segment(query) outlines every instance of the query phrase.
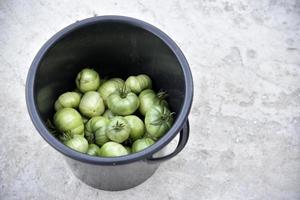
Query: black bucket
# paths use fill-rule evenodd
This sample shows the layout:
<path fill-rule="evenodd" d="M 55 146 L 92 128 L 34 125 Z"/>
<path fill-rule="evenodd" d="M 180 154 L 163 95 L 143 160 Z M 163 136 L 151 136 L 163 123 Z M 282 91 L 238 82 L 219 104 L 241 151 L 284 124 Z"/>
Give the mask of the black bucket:
<path fill-rule="evenodd" d="M 64 155 L 74 174 L 85 183 L 99 189 L 110 190 L 121 190 L 133 187 L 143 182 L 153 174 L 161 161 L 167 160 L 178 154 L 184 147 L 188 140 L 189 132 L 188 116 L 192 104 L 193 92 L 193 82 L 189 66 L 183 54 L 177 45 L 164 33 L 152 25 L 136 19 L 119 16 L 99 16 L 79 21 L 65 28 L 56 34 L 40 49 L 33 62 L 28 73 L 26 85 L 26 100 L 29 113 L 34 125 L 42 137 L 53 147 Z M 75 75 L 84 67 L 90 67 L 98 71 L 101 77 L 126 77 L 143 73 L 148 74 L 152 79 L 156 90 L 163 88 L 169 95 L 168 100 L 171 110 L 176 113 L 174 124 L 170 130 L 159 140 L 153 145 L 143 151 L 125 156 L 111 158 L 95 157 L 77 152 L 67 147 L 53 136 L 46 127 L 46 120 L 52 119 L 54 112 L 53 105 L 59 94 L 75 89 Z M 180 138 L 176 149 L 171 154 L 159 157 L 153 157 L 153 155 L 167 145 L 180 131 Z"/>

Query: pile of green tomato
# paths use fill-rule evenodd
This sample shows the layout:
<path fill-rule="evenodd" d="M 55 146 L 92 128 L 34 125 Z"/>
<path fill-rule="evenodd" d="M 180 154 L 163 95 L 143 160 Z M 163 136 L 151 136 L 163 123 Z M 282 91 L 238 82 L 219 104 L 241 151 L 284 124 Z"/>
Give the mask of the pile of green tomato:
<path fill-rule="evenodd" d="M 161 92 L 155 93 L 152 89 L 152 81 L 150 77 L 144 74 L 128 77 L 126 81 L 119 78 L 113 78 L 106 80 L 100 80 L 99 74 L 93 69 L 86 68 L 79 72 L 76 78 L 76 84 L 77 88 L 73 91 L 64 93 L 59 96 L 54 105 L 56 112 L 53 119 L 56 135 L 65 145 L 79 152 L 88 154 L 93 156 L 110 157 L 122 156 L 141 151 L 155 143 L 160 138 L 171 128 L 173 121 L 173 114 L 170 110 L 167 101 L 165 100 L 166 92 Z"/>

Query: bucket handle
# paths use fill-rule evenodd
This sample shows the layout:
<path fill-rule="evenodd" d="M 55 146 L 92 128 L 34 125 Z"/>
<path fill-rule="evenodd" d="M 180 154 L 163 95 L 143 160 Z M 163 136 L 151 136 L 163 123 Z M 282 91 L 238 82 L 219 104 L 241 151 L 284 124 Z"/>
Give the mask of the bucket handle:
<path fill-rule="evenodd" d="M 182 150 L 185 146 L 189 138 L 189 121 L 187 120 L 182 129 L 180 132 L 178 144 L 175 150 L 171 153 L 167 155 L 160 157 L 153 157 L 147 158 L 147 161 L 151 163 L 152 162 L 159 162 L 164 161 L 170 159 L 175 156 L 180 152 L 182 151 Z"/>

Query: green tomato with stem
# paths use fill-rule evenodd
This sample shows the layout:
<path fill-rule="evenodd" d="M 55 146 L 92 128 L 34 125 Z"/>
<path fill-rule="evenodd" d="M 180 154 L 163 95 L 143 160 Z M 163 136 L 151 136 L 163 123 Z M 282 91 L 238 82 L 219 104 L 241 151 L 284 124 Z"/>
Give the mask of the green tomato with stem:
<path fill-rule="evenodd" d="M 151 108 L 151 109 L 147 111 L 145 118 L 145 125 L 147 133 L 148 134 L 154 139 L 156 140 L 163 136 L 171 127 L 173 123 L 173 115 L 167 107 L 159 105 L 156 105 Z"/>
<path fill-rule="evenodd" d="M 131 129 L 130 134 L 130 136 L 129 136 L 132 141 L 134 141 L 143 137 L 145 132 L 145 128 L 144 123 L 140 118 L 134 115 L 129 115 L 124 117 L 127 121 Z"/>
<path fill-rule="evenodd" d="M 83 135 L 84 133 L 84 124 L 81 116 L 78 111 L 72 108 L 65 108 L 61 109 L 55 113 L 53 122 L 57 130 L 62 133 L 67 133 L 73 135 Z"/>
<path fill-rule="evenodd" d="M 127 88 L 128 88 L 133 92 L 137 94 L 138 94 L 142 91 L 146 89 L 151 89 L 152 87 L 152 81 L 149 76 L 148 76 L 144 74 L 140 74 L 142 75 L 134 76 L 129 76 L 125 82 Z"/>
<path fill-rule="evenodd" d="M 100 83 L 100 79 L 99 75 L 95 70 L 87 68 L 86 68 L 79 72 L 76 78 L 76 84 L 78 89 L 83 93 L 90 91 L 96 91 L 99 87 Z"/>
<path fill-rule="evenodd" d="M 73 135 L 72 138 L 64 142 L 65 145 L 73 149 L 74 150 L 75 150 L 82 153 L 86 153 L 88 150 L 88 145 L 89 147 L 87 140 L 81 135 Z"/>
<path fill-rule="evenodd" d="M 124 116 L 125 115 L 129 115 L 133 113 L 138 109 L 139 105 L 139 99 L 135 93 L 129 92 L 127 91 L 125 87 L 124 87 L 119 91 L 117 91 L 108 96 L 107 101 L 107 105 L 110 110 L 115 114 Z"/>
<path fill-rule="evenodd" d="M 153 90 L 149 89 L 147 89 L 143 91 L 139 94 L 140 107 L 139 108 L 140 113 L 145 116 L 147 111 L 152 107 L 155 105 L 161 105 L 167 107 L 168 107 L 168 104 L 166 100 L 165 99 L 167 95 L 167 93 L 163 91 L 161 91 L 156 94 Z"/>
<path fill-rule="evenodd" d="M 79 107 L 79 111 L 85 116 L 90 118 L 91 117 L 98 116 L 102 114 L 104 112 L 105 108 L 103 101 L 99 93 L 94 91 L 89 91 L 84 94 L 80 102 Z"/>
<path fill-rule="evenodd" d="M 134 142 L 132 146 L 132 153 L 135 153 L 143 150 L 147 148 L 153 144 L 155 143 L 152 139 L 148 138 L 141 138 L 143 139 L 139 139 Z"/>
<path fill-rule="evenodd" d="M 108 125 L 106 134 L 109 139 L 115 142 L 120 143 L 121 143 L 128 139 L 130 134 L 131 129 L 127 121 L 124 117 L 119 116 L 115 116 L 117 117 L 112 118 L 109 124 Z"/>
<path fill-rule="evenodd" d="M 105 104 L 106 104 L 106 101 L 109 95 L 115 92 L 120 90 L 123 86 L 125 84 L 123 79 L 117 78 L 112 78 L 101 84 L 101 85 L 98 90 L 98 91 L 103 99 Z"/>
<path fill-rule="evenodd" d="M 124 146 L 118 143 L 114 142 L 107 142 L 102 146 L 98 152 L 98 156 L 105 157 L 114 157 L 123 156 L 128 154 L 128 152 Z"/>
<path fill-rule="evenodd" d="M 94 143 L 100 146 L 109 141 L 108 137 L 106 135 L 107 127 L 109 123 L 109 120 L 106 118 L 102 116 L 95 116 L 97 117 L 92 117 L 87 123 L 85 127 L 85 136 L 89 142 L 90 143 Z"/>
<path fill-rule="evenodd" d="M 61 94 L 56 101 L 54 105 L 56 111 L 57 111 L 63 108 L 78 108 L 80 102 L 81 96 L 81 95 L 76 92 L 68 92 Z"/>
<path fill-rule="evenodd" d="M 88 147 L 88 149 L 86 153 L 89 155 L 93 156 L 97 156 L 97 154 L 100 149 L 96 144 L 89 144 Z"/>

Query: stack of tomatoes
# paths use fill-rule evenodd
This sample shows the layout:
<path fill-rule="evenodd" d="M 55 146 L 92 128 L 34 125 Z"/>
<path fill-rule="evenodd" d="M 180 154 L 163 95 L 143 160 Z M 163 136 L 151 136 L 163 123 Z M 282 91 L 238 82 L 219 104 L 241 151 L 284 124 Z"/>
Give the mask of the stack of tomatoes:
<path fill-rule="evenodd" d="M 74 150 L 94 156 L 113 157 L 118 156 L 122 156 L 140 151 L 152 145 L 160 138 L 171 128 L 173 121 L 173 114 L 170 110 L 167 102 L 164 98 L 167 96 L 165 91 L 156 92 L 152 90 L 152 81 L 150 77 L 144 74 L 128 77 L 125 81 L 120 78 L 113 78 L 106 80 L 102 80 L 97 72 L 92 69 L 86 68 L 77 74 L 75 82 L 77 87 L 74 91 L 64 93 L 59 96 L 54 105 L 56 112 L 53 119 L 56 136 L 66 145 Z"/>

